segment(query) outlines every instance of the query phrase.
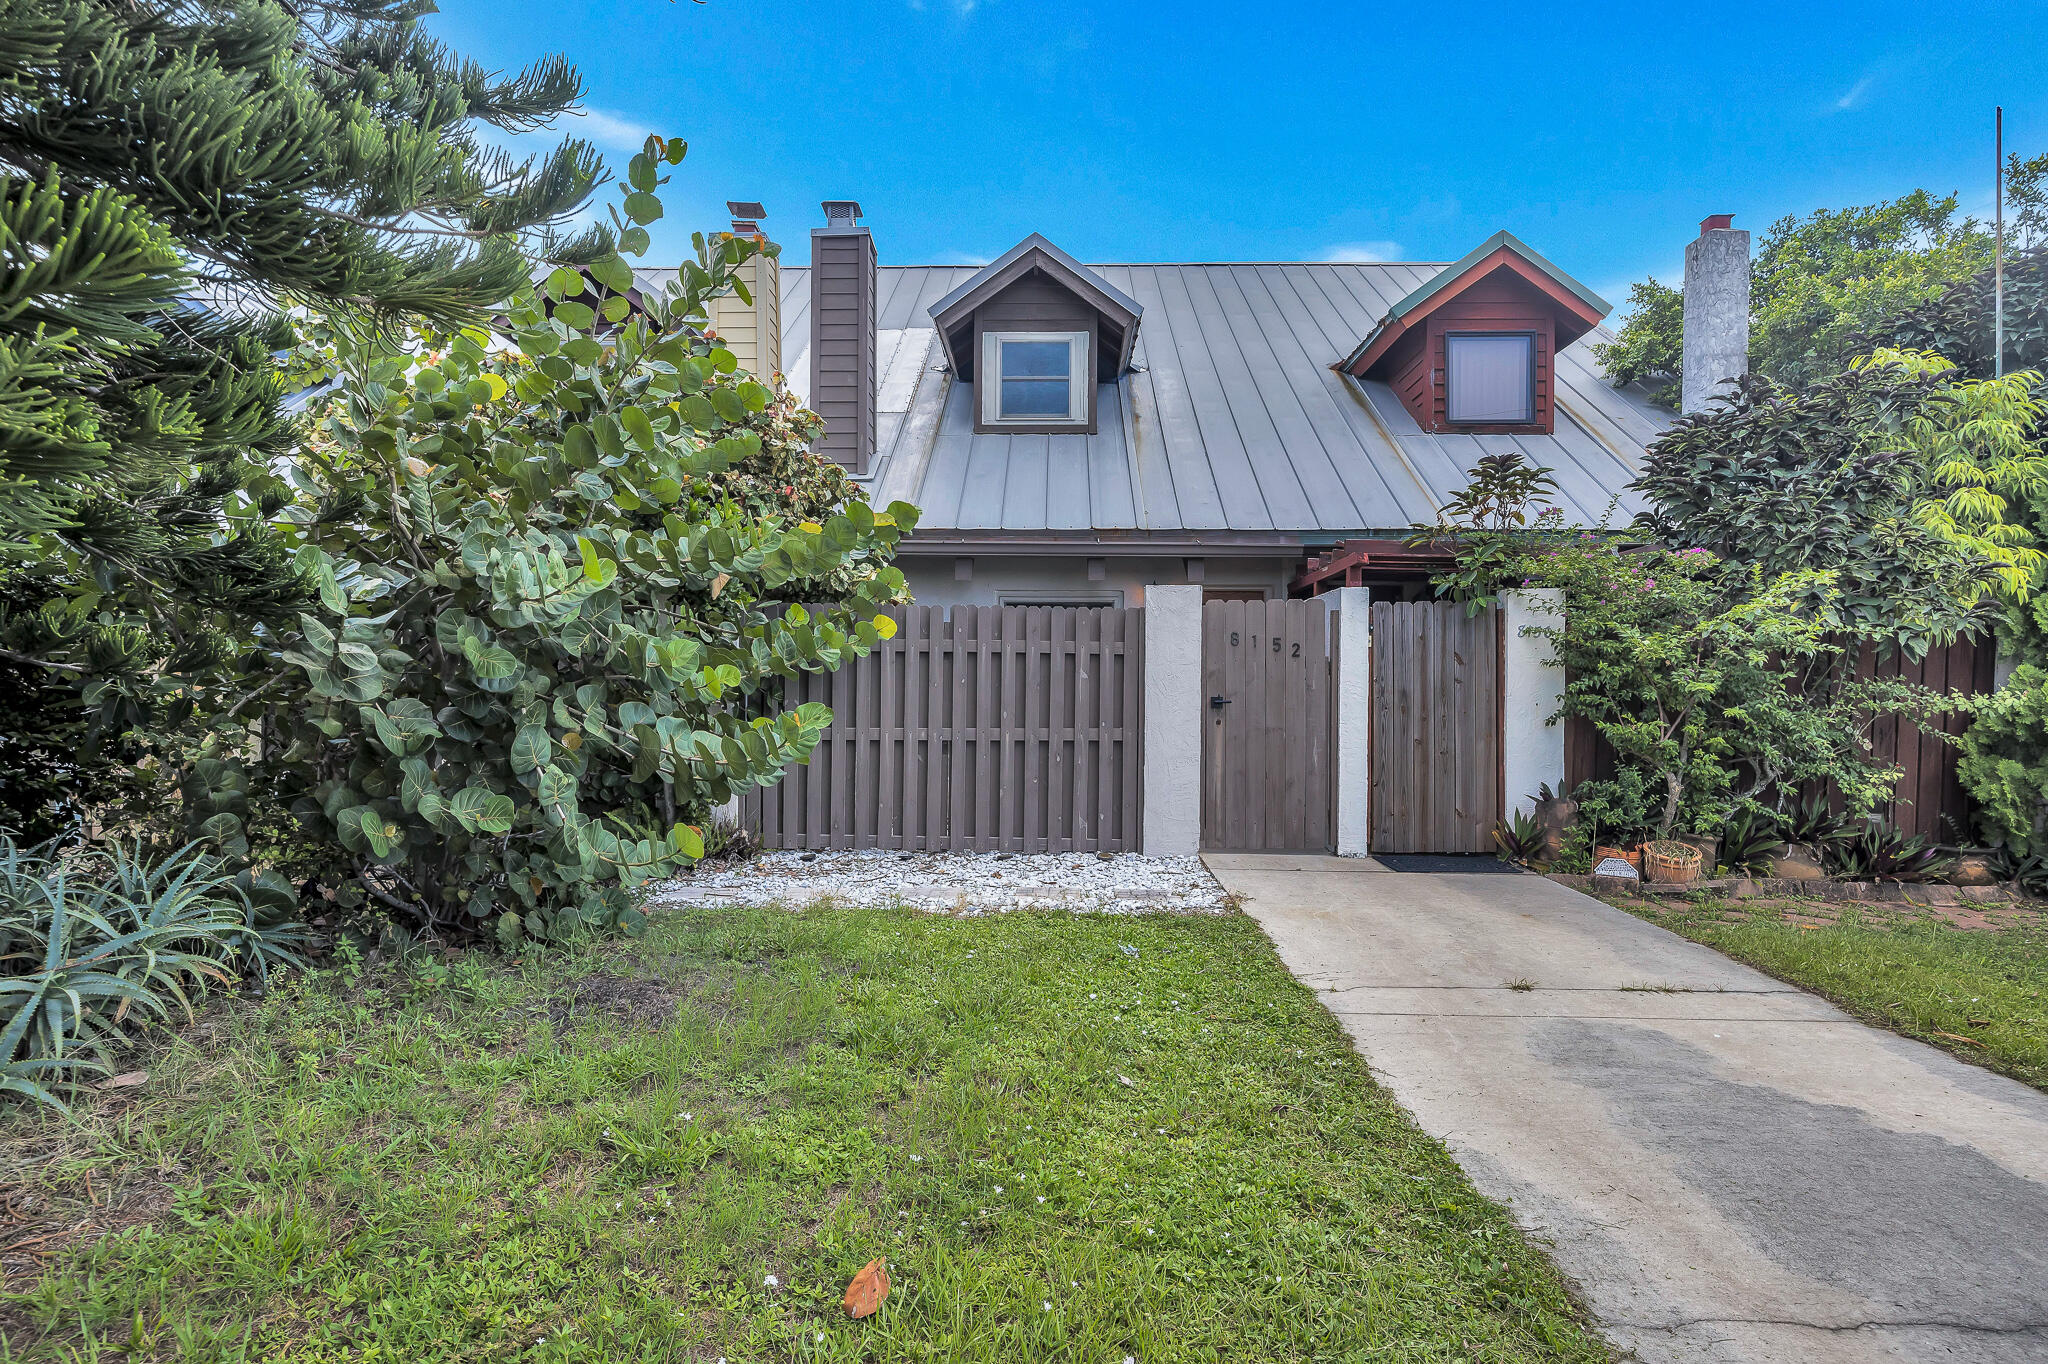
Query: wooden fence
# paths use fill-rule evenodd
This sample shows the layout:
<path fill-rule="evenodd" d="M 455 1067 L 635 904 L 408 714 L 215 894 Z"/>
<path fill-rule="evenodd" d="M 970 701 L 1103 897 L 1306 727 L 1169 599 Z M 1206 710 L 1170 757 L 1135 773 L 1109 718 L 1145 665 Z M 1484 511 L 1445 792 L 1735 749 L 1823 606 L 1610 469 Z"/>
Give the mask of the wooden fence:
<path fill-rule="evenodd" d="M 1943 842 L 1974 838 L 1971 802 L 1955 776 L 1959 749 L 1909 721 L 1887 713 L 1871 720 L 1872 759 L 1902 769 L 1893 802 L 1877 811 L 1903 830 Z M 1859 662 L 1862 676 L 1899 677 L 1960 696 L 1987 694 L 1993 690 L 1996 644 L 1989 637 L 1980 641 L 1959 640 L 1913 663 L 1896 652 L 1881 662 L 1868 650 Z M 1588 720 L 1575 717 L 1566 722 L 1566 789 L 1574 788 L 1582 781 L 1613 776 L 1616 756 Z M 1959 736 L 1968 718 L 1959 712 L 1942 716 L 1938 729 Z"/>
<path fill-rule="evenodd" d="M 1071 607 L 952 607 L 897 608 L 898 634 L 867 656 L 828 674 L 809 674 L 788 684 L 783 705 L 820 701 L 832 707 L 835 717 L 807 765 L 791 769 L 779 784 L 741 797 L 742 821 L 770 848 L 1036 852 L 1137 851 L 1140 845 L 1140 761 L 1143 660 L 1143 609 Z"/>

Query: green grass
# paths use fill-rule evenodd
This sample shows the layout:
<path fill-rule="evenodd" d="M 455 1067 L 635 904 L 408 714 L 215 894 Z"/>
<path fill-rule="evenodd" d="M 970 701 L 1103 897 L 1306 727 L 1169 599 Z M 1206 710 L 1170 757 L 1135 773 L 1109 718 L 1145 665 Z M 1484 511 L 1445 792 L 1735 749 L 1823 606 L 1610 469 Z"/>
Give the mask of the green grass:
<path fill-rule="evenodd" d="M 1117 918 L 1030 913 L 960 920 L 883 911 L 720 910 L 662 915 L 641 941 L 506 963 L 481 957 L 410 973 L 307 977 L 261 1004 L 228 1006 L 153 1058 L 147 1087 L 82 1108 L 77 1124 L 16 1113 L 0 1118 L 0 1206 L 31 1211 L 1 1238 L 94 1220 L 104 1233 L 44 1244 L 50 1255 L 0 1294 L 0 1359 L 359 1360 L 1061 1360 L 1606 1360 L 1547 1262 L 1373 1082 L 1332 1017 L 1292 979 L 1245 916 Z M 876 1318 L 852 1323 L 838 1305 L 848 1278 L 872 1257 L 888 1258 L 896 1288 Z"/>
<path fill-rule="evenodd" d="M 1866 1021 L 1947 1049 L 1958 1056 L 2048 1090 L 2048 931 L 2038 922 L 2007 927 L 1959 928 L 1920 914 L 1850 906 L 1832 924 L 1801 924 L 1785 913 L 1811 913 L 1817 907 L 1803 903 L 1730 906 L 1724 901 L 1705 901 L 1659 915 L 1633 902 L 1624 906 L 1670 929 L 1828 999 Z"/>

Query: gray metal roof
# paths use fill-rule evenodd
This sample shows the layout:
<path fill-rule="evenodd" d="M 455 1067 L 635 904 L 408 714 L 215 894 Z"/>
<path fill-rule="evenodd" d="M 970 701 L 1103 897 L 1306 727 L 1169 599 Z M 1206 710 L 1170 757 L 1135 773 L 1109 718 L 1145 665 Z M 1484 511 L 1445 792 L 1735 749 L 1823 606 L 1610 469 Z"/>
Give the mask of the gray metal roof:
<path fill-rule="evenodd" d="M 1555 435 L 1425 434 L 1389 387 L 1332 370 L 1397 302 L 1437 275 L 1440 264 L 1108 264 L 1089 267 L 1144 308 L 1130 373 L 1098 390 L 1099 435 L 976 435 L 970 393 L 948 373 L 929 309 L 979 272 L 979 267 L 881 267 L 878 282 L 879 432 L 870 495 L 878 502 L 903 499 L 922 507 L 918 539 L 956 532 L 1115 532 L 1166 537 L 1204 532 L 1251 533 L 1314 542 L 1428 522 L 1482 454 L 1512 449 L 1555 471 L 1562 504 L 1575 519 L 1594 524 L 1619 496 L 1618 522 L 1634 514 L 1641 500 L 1623 491 L 1671 417 L 1640 395 L 1608 384 L 1590 348 L 1611 335 L 1602 327 L 1556 356 Z M 809 271 L 782 271 L 783 352 L 791 388 L 808 393 Z"/>

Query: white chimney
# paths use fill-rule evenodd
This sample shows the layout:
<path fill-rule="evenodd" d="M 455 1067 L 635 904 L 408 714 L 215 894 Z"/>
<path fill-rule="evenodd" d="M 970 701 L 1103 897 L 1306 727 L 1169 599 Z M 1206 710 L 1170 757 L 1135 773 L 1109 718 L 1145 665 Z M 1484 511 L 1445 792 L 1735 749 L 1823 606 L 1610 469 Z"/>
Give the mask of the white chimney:
<path fill-rule="evenodd" d="M 1684 319 L 1682 344 L 1681 411 L 1690 414 L 1727 395 L 1724 384 L 1747 374 L 1751 285 L 1748 231 L 1732 229 L 1732 214 L 1715 214 L 1701 221 L 1699 236 L 1686 246 L 1683 294 Z"/>

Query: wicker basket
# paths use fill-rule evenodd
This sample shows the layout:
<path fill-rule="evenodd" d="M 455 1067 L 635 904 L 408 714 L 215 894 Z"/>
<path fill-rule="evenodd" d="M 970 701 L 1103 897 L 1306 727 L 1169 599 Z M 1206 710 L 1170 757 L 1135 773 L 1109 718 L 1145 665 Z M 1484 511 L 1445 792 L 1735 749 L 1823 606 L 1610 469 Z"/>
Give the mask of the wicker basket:
<path fill-rule="evenodd" d="M 1666 884 L 1683 884 L 1699 879 L 1703 860 L 1700 850 L 1690 844 L 1668 839 L 1650 841 L 1643 846 L 1643 872 L 1647 881 Z"/>

